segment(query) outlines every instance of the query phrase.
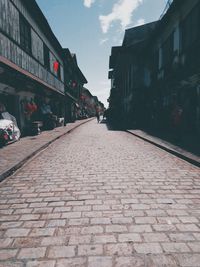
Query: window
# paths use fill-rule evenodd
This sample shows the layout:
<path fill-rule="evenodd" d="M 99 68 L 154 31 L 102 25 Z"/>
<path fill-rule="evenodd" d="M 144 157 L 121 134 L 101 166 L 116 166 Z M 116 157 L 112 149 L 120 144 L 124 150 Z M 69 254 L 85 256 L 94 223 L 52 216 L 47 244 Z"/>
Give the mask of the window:
<path fill-rule="evenodd" d="M 28 53 L 31 53 L 31 29 L 29 24 L 26 20 L 21 14 L 20 16 L 20 44 L 23 50 L 24 50 Z"/>
<path fill-rule="evenodd" d="M 181 32 L 182 38 L 182 49 L 184 50 L 186 49 L 196 41 L 200 38 L 199 30 L 200 22 L 200 5 L 196 7 L 195 7 L 184 20 L 182 23 L 182 28 Z"/>
<path fill-rule="evenodd" d="M 168 38 L 165 42 L 162 47 L 163 59 L 163 66 L 165 66 L 171 64 L 173 59 L 173 53 L 174 37 L 174 31 Z"/>
<path fill-rule="evenodd" d="M 48 69 L 46 70 L 50 70 L 50 60 L 49 51 L 48 47 L 44 44 L 44 66 Z"/>

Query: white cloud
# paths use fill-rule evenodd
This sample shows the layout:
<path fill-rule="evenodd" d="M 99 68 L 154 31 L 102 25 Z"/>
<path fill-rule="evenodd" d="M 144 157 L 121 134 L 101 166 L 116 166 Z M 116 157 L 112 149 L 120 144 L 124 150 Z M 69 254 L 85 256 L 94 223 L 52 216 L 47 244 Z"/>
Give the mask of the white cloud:
<path fill-rule="evenodd" d="M 139 5 L 142 4 L 143 0 L 119 0 L 118 3 L 117 3 L 114 5 L 111 13 L 107 15 L 100 15 L 99 18 L 101 25 L 101 26 L 103 33 L 107 33 L 113 22 L 118 20 L 119 21 L 120 21 L 122 29 L 124 30 L 126 26 L 130 24 L 131 22 L 132 13 L 136 10 Z"/>
<path fill-rule="evenodd" d="M 96 0 L 84 0 L 84 6 L 88 8 L 92 7 L 91 6 L 95 1 Z"/>
<path fill-rule="evenodd" d="M 101 45 L 102 45 L 108 41 L 108 38 L 104 38 L 106 39 L 101 39 L 99 43 Z"/>
<path fill-rule="evenodd" d="M 135 23 L 137 24 L 134 24 L 134 27 L 143 25 L 144 23 L 145 25 L 145 19 L 142 18 L 140 19 Z"/>
<path fill-rule="evenodd" d="M 100 84 L 104 86 L 109 86 L 111 82 L 109 81 L 111 80 L 104 80 L 106 81 L 101 81 Z"/>

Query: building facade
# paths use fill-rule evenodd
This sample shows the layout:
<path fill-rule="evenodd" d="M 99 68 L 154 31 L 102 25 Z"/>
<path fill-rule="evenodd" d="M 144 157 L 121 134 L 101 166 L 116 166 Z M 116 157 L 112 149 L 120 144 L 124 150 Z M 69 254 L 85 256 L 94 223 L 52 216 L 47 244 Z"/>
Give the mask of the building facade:
<path fill-rule="evenodd" d="M 62 53 L 62 48 L 53 33 L 41 11 L 34 0 L 29 1 L 21 0 L 0 0 L 0 94 L 1 100 L 5 105 L 7 110 L 16 117 L 19 125 L 22 131 L 24 130 L 32 117 L 35 116 L 35 119 L 39 119 L 40 109 L 44 102 L 51 105 L 52 111 L 55 115 L 63 117 L 64 113 L 64 77 Z M 35 103 L 35 111 L 31 110 L 31 103 Z"/>
<path fill-rule="evenodd" d="M 87 81 L 80 69 L 77 63 L 76 55 L 70 53 L 69 49 L 63 49 L 51 29 L 47 21 L 35 0 L 0 0 L 0 101 L 8 112 L 15 116 L 19 126 L 23 134 L 27 134 L 27 129 L 32 121 L 42 121 L 44 114 L 47 110 L 53 114 L 55 118 L 65 118 L 65 123 L 75 121 L 77 117 L 81 92 L 83 86 Z"/>
<path fill-rule="evenodd" d="M 197 0 L 192 1 L 182 0 L 168 1 L 167 8 L 159 21 L 155 23 L 145 25 L 127 30 L 124 39 L 122 46 L 117 48 L 112 48 L 110 60 L 110 69 L 109 76 L 111 83 L 110 105 L 109 106 L 110 110 L 115 109 L 117 113 L 123 114 L 122 120 L 128 120 L 125 126 L 149 127 L 166 129 L 170 130 L 173 126 L 173 116 L 175 108 L 179 107 L 181 118 L 182 130 L 200 132 L 200 49 L 200 34 L 198 30 L 200 23 L 200 2 Z"/>
<path fill-rule="evenodd" d="M 66 122 L 72 122 L 79 118 L 80 117 L 81 109 L 80 105 L 81 99 L 81 95 L 83 90 L 83 86 L 87 83 L 87 81 L 80 69 L 77 62 L 76 54 L 72 54 L 69 50 L 70 49 L 63 49 L 64 57 L 64 69 L 65 85 L 66 105 Z"/>

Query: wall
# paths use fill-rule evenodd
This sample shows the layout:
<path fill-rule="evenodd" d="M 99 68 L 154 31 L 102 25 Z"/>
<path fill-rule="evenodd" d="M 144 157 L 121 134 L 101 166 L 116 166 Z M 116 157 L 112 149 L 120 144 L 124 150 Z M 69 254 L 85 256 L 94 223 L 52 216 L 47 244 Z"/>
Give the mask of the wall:
<path fill-rule="evenodd" d="M 27 11 L 22 4 L 20 0 L 13 0 L 16 6 L 14 6 L 11 0 L 0 0 L 0 55 L 6 58 L 20 67 L 26 70 L 39 78 L 64 93 L 64 87 L 63 80 L 64 82 L 63 66 L 63 62 L 56 50 L 51 43 L 50 43 Z M 19 10 L 31 25 L 31 44 L 32 52 L 33 53 L 29 54 L 23 50 L 20 46 L 20 37 L 19 14 Z M 51 66 L 51 72 L 47 70 L 47 68 L 43 66 L 44 62 L 43 46 L 43 42 L 47 45 L 50 50 Z M 55 77 L 57 74 L 53 69 L 53 59 L 55 62 L 56 58 L 61 64 L 61 70 L 60 68 L 61 76 L 61 81 Z"/>

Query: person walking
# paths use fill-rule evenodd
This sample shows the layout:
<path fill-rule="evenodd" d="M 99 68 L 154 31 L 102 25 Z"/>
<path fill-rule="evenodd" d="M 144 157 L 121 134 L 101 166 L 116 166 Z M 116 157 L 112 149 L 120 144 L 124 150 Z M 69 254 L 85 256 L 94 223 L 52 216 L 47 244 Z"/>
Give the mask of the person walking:
<path fill-rule="evenodd" d="M 101 122 L 100 121 L 100 115 L 97 109 L 96 113 L 97 123 Z"/>

